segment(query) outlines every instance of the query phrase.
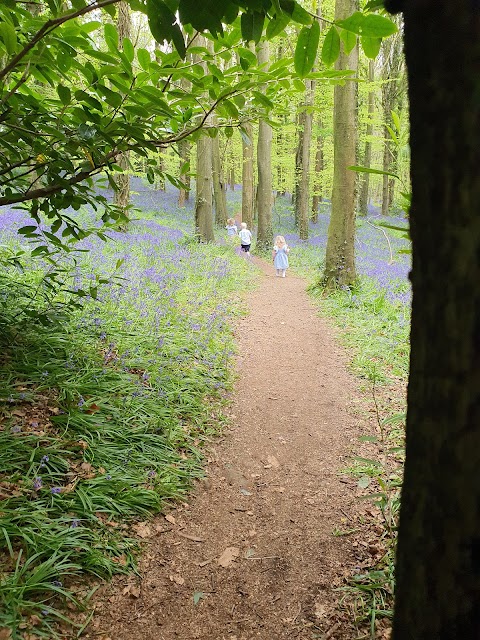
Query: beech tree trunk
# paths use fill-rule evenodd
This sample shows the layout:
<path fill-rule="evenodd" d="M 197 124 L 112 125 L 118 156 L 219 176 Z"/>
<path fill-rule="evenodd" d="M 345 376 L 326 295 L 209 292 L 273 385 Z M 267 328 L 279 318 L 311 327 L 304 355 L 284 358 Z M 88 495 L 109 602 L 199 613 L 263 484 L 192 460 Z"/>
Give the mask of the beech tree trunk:
<path fill-rule="evenodd" d="M 321 175 L 324 167 L 323 142 L 323 135 L 320 133 L 316 138 L 315 168 L 314 177 L 314 194 L 312 200 L 312 220 L 315 224 L 318 220 L 319 203 L 322 202 Z M 323 127 L 322 118 L 319 117 L 317 125 L 320 132 Z"/>
<path fill-rule="evenodd" d="M 117 157 L 116 162 L 122 169 L 122 173 L 118 173 L 115 177 L 115 182 L 118 190 L 114 192 L 114 203 L 126 212 L 130 199 L 130 178 L 128 171 L 130 163 L 128 151 L 124 151 Z M 131 30 L 131 22 L 130 11 L 128 3 L 122 0 L 117 6 L 118 15 L 117 20 L 117 27 L 119 38 L 119 46 L 121 49 L 124 38 L 130 38 Z"/>
<path fill-rule="evenodd" d="M 313 105 L 314 83 L 310 80 L 305 80 L 305 99 L 300 112 L 298 120 L 298 143 L 296 157 L 295 184 L 295 218 L 297 222 L 299 233 L 299 238 L 303 240 L 308 240 L 310 170 L 310 150 L 312 135 L 312 124 L 313 114 L 312 109 L 308 109 Z"/>
<path fill-rule="evenodd" d="M 179 159 L 179 178 L 186 187 L 179 189 L 178 202 L 179 206 L 185 206 L 186 201 L 189 199 L 190 187 L 190 169 L 189 164 L 187 166 L 187 171 L 181 174 L 182 168 L 186 163 L 189 163 L 190 158 L 190 144 L 188 140 L 184 139 L 178 143 Z"/>
<path fill-rule="evenodd" d="M 226 188 L 226 183 L 224 183 L 220 148 L 219 134 L 211 140 L 212 148 L 212 170 L 213 192 L 215 207 L 215 223 L 219 226 L 223 227 L 226 225 L 227 217 Z"/>
<path fill-rule="evenodd" d="M 254 173 L 253 158 L 254 154 L 253 137 L 253 128 L 251 122 L 247 122 L 243 125 L 246 137 L 242 137 L 242 153 L 243 157 L 242 170 L 242 221 L 246 222 L 249 229 L 253 226 L 254 214 Z"/>
<path fill-rule="evenodd" d="M 480 141 L 480 4 L 471 0 L 397 0 L 388 6 L 404 9 L 406 58 L 408 70 L 411 119 L 411 158 L 412 204 L 410 214 L 413 257 L 412 282 L 413 297 L 406 444 L 406 459 L 398 543 L 396 604 L 393 631 L 394 640 L 472 640 L 480 638 L 480 303 Z"/>
<path fill-rule="evenodd" d="M 347 82 L 344 86 L 336 85 L 334 91 L 334 168 L 331 215 L 328 231 L 324 278 L 325 286 L 332 287 L 352 284 L 356 278 L 354 245 L 355 237 L 355 172 L 347 168 L 356 164 L 356 144 L 357 140 L 356 127 L 357 95 L 355 82 Z M 354 47 L 349 56 L 345 55 L 342 42 L 340 55 L 335 66 L 338 70 L 349 69 L 358 70 L 358 46 Z M 357 8 L 357 0 L 336 0 L 335 20 L 341 20 L 351 15 Z"/>
<path fill-rule="evenodd" d="M 272 133 L 272 127 L 266 122 L 260 119 L 257 148 L 257 165 L 258 175 L 257 198 L 258 225 L 257 238 L 257 248 L 266 250 L 271 247 L 273 240 L 272 217 L 272 182 L 271 159 Z M 258 65 L 263 65 L 264 71 L 268 70 L 269 54 L 269 45 L 268 41 L 261 41 L 257 48 Z"/>
<path fill-rule="evenodd" d="M 371 167 L 372 147 L 371 138 L 373 134 L 373 118 L 375 110 L 375 93 L 372 87 L 368 94 L 368 121 L 366 131 L 366 138 L 362 165 L 367 168 Z M 359 200 L 359 214 L 363 216 L 368 216 L 370 177 L 370 173 L 364 173 L 362 179 Z M 373 83 L 375 78 L 375 61 L 370 59 L 369 64 L 368 79 L 369 83 Z"/>
<path fill-rule="evenodd" d="M 199 242 L 214 242 L 213 218 L 212 177 L 212 138 L 204 132 L 197 140 L 196 145 L 197 158 L 196 159 L 196 191 L 195 214 L 195 231 L 198 238 Z M 196 42 L 197 46 L 203 47 L 207 46 L 206 40 L 204 36 L 198 36 Z M 204 73 L 209 73 L 205 62 L 203 63 Z M 208 127 L 211 123 L 208 118 L 205 124 Z"/>

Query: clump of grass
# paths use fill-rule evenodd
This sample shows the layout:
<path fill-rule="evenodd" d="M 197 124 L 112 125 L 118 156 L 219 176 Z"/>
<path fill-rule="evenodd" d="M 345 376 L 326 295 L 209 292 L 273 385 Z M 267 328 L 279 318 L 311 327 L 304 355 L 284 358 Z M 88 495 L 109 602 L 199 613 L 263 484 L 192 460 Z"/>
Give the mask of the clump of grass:
<path fill-rule="evenodd" d="M 61 321 L 45 326 L 28 315 L 15 324 L 17 297 L 7 294 L 9 283 L 24 282 L 27 298 L 46 274 L 42 265 L 32 260 L 22 281 L 22 274 L 6 271 L 3 278 L 5 331 L 0 367 L 0 547 L 4 554 L 0 561 L 0 627 L 10 628 L 14 639 L 30 631 L 40 637 L 55 638 L 59 627 L 68 623 L 64 605 L 79 608 L 86 597 L 79 577 L 89 573 L 103 578 L 134 569 L 138 543 L 131 533 L 131 524 L 162 510 L 167 502 L 184 497 L 194 479 L 202 474 L 202 446 L 226 424 L 223 410 L 232 382 L 231 361 L 234 351 L 231 318 L 243 311 L 237 295 L 248 283 L 252 271 L 229 247 L 207 246 L 185 242 L 188 236 L 148 215 L 107 245 L 91 239 L 84 243 L 89 252 L 80 257 L 69 288 L 89 291 L 88 282 L 97 282 L 117 268 L 117 283 L 101 287 L 78 308 L 67 307 Z M 60 300 L 64 294 L 61 289 L 56 294 Z"/>

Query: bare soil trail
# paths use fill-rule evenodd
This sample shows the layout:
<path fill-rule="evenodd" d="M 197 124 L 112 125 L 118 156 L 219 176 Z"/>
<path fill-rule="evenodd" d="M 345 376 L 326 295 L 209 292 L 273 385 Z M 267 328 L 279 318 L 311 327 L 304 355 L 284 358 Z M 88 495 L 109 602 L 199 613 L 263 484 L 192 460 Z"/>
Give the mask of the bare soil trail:
<path fill-rule="evenodd" d="M 347 370 L 345 353 L 335 342 L 333 329 L 319 316 L 305 291 L 305 280 L 288 274 L 286 278 L 275 277 L 273 267 L 256 258 L 252 259 L 262 271 L 258 288 L 248 295 L 250 314 L 238 322 L 238 373 L 232 409 L 232 428 L 212 446 L 204 479 L 188 502 L 148 525 L 147 544 L 139 569 L 140 577 L 122 577 L 105 586 L 97 600 L 95 619 L 86 637 L 116 640 L 278 640 L 353 637 L 332 626 L 331 614 L 337 596 L 334 592 L 356 560 L 348 536 L 333 536 L 333 531 L 347 527 L 344 515 L 354 511 L 355 488 L 338 473 L 345 464 L 361 427 L 349 407 L 356 390 L 356 381 Z"/>

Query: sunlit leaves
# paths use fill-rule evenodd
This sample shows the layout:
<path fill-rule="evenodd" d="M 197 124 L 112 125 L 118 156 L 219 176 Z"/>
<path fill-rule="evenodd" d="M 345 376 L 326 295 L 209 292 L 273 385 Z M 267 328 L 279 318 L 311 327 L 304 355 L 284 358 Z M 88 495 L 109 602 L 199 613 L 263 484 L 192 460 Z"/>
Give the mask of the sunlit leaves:
<path fill-rule="evenodd" d="M 294 62 L 295 70 L 300 77 L 303 78 L 311 71 L 314 65 L 316 57 L 320 34 L 320 28 L 318 23 L 316 20 L 311 27 L 303 27 L 301 30 L 297 40 L 297 44 L 295 52 Z"/>

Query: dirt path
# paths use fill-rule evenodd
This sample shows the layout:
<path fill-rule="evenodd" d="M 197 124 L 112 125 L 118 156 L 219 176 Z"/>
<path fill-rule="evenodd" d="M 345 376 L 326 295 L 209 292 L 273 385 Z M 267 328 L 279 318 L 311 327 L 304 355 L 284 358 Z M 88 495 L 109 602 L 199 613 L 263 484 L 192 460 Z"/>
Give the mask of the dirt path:
<path fill-rule="evenodd" d="M 238 322 L 238 378 L 232 413 L 234 428 L 212 448 L 207 480 L 201 482 L 195 497 L 170 514 L 170 522 L 161 517 L 156 523 L 156 534 L 150 538 L 139 570 L 142 579 L 122 578 L 105 587 L 97 605 L 97 613 L 90 637 L 118 640 L 224 640 L 280 640 L 321 638 L 329 629 L 332 640 L 345 637 L 340 629 L 332 630 L 330 614 L 336 597 L 331 588 L 340 585 L 353 556 L 348 537 L 331 535 L 335 529 L 346 528 L 344 514 L 351 510 L 354 498 L 351 484 L 343 482 L 338 472 L 345 463 L 359 429 L 347 408 L 356 384 L 346 369 L 345 355 L 334 342 L 333 333 L 326 322 L 317 316 L 302 279 L 289 275 L 286 279 L 274 277 L 272 267 L 254 259 L 264 273 L 258 289 L 249 295 L 251 314 Z"/>

